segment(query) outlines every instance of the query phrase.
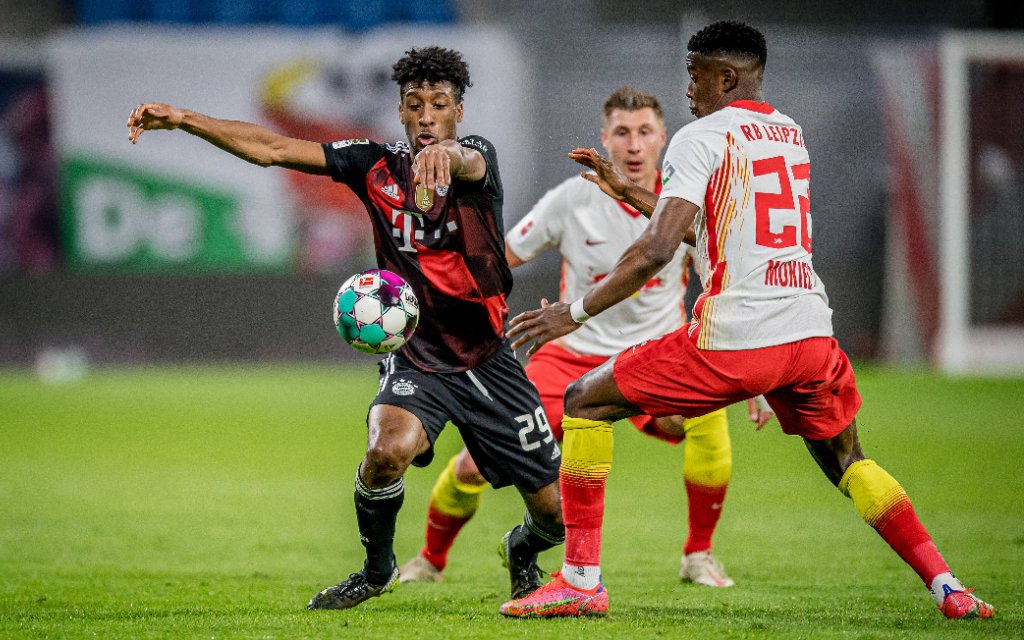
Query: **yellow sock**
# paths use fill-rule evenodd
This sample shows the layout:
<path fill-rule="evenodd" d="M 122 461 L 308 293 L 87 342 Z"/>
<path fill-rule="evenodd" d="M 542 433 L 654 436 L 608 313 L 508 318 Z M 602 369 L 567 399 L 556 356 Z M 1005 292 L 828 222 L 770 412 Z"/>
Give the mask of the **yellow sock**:
<path fill-rule="evenodd" d="M 610 422 L 564 416 L 562 424 L 563 433 L 561 473 L 584 482 L 593 479 L 603 482 L 610 471 L 612 461 L 613 439 L 613 428 Z"/>
<path fill-rule="evenodd" d="M 613 429 L 611 422 L 590 420 L 565 416 L 562 423 L 564 433 L 560 479 L 563 518 L 566 532 L 563 576 L 572 584 L 585 590 L 596 586 L 599 574 L 601 535 L 603 522 L 605 487 L 612 463 Z"/>
<path fill-rule="evenodd" d="M 432 490 L 431 497 L 431 503 L 437 511 L 450 516 L 470 518 L 476 512 L 479 506 L 483 491 L 489 486 L 485 483 L 479 485 L 460 482 L 455 476 L 455 466 L 458 455 L 453 456 L 438 478 Z"/>
<path fill-rule="evenodd" d="M 726 411 L 721 409 L 700 417 L 686 420 L 684 427 L 686 435 L 684 457 L 684 477 L 686 481 L 709 487 L 727 485 L 731 477 L 732 456 Z"/>
<path fill-rule="evenodd" d="M 879 525 L 885 516 L 889 515 L 903 503 L 909 504 L 909 500 L 902 486 L 873 460 L 865 459 L 856 462 L 849 466 L 840 481 L 838 488 L 847 496 L 851 498 L 855 507 L 866 523 L 873 527 Z"/>

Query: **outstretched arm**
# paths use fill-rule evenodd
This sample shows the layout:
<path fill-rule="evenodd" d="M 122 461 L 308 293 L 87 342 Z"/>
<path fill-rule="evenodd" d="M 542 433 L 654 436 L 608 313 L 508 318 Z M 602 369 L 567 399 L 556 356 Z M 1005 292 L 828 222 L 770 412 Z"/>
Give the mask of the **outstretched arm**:
<path fill-rule="evenodd" d="M 327 175 L 328 171 L 324 151 L 319 143 L 284 136 L 252 123 L 240 121 L 218 119 L 203 114 L 161 103 L 144 103 L 135 108 L 128 119 L 129 139 L 135 145 L 145 130 L 169 130 L 180 129 L 205 140 L 217 147 L 248 162 L 261 166 L 279 166 L 313 174 Z"/>
<path fill-rule="evenodd" d="M 593 148 L 576 148 L 568 154 L 571 159 L 593 170 L 594 173 L 584 172 L 580 174 L 583 178 L 598 185 L 604 193 L 615 199 L 629 204 L 649 218 L 651 217 L 656 207 L 658 199 L 657 195 L 641 187 L 627 177 L 611 162 L 602 156 Z"/>
<path fill-rule="evenodd" d="M 515 338 L 512 347 L 517 348 L 531 341 L 536 341 L 527 353 L 532 354 L 545 343 L 577 329 L 582 322 L 625 299 L 635 292 L 671 260 L 690 227 L 699 208 L 694 204 L 679 198 L 665 198 L 660 200 L 649 225 L 644 232 L 622 255 L 610 273 L 582 298 L 571 305 L 557 303 L 520 314 L 511 320 L 508 335 Z"/>
<path fill-rule="evenodd" d="M 592 169 L 595 173 L 585 172 L 579 174 L 585 179 L 599 186 L 604 193 L 617 200 L 628 203 L 650 219 L 658 204 L 658 196 L 630 180 L 611 162 L 602 156 L 593 148 L 577 148 L 569 153 L 569 157 L 580 164 Z M 696 236 L 692 227 L 685 232 L 684 241 L 692 246 L 696 246 Z"/>

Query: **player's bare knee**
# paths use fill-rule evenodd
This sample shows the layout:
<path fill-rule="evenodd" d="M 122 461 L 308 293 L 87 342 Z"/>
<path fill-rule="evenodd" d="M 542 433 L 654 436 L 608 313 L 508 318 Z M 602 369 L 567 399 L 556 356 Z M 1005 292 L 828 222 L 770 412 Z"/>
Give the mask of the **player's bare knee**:
<path fill-rule="evenodd" d="M 362 474 L 363 480 L 370 488 L 377 488 L 390 484 L 403 475 L 415 456 L 415 451 L 411 448 L 403 446 L 399 443 L 389 442 L 378 442 L 368 448 L 362 466 Z"/>
<path fill-rule="evenodd" d="M 572 382 L 567 386 L 564 397 L 564 408 L 565 414 L 574 417 L 582 417 L 594 419 L 589 413 L 591 406 L 586 378 Z"/>

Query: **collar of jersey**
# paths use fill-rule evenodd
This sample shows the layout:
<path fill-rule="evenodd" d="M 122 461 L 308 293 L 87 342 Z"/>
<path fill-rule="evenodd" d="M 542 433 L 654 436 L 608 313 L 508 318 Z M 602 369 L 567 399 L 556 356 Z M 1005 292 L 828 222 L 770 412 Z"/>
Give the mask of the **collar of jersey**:
<path fill-rule="evenodd" d="M 630 205 L 620 201 L 617 202 L 625 213 L 635 218 L 640 216 L 642 213 Z M 656 195 L 660 195 L 663 186 L 661 176 L 661 170 L 658 169 L 654 194 Z"/>
<path fill-rule="evenodd" d="M 764 114 L 772 114 L 775 110 L 768 102 L 758 102 L 751 100 L 737 100 L 726 106 L 733 107 Z"/>

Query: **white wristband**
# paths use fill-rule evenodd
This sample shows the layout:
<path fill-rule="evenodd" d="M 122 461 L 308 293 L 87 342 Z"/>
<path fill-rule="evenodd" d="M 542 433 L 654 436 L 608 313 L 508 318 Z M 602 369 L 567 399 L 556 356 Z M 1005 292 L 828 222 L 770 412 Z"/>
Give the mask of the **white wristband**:
<path fill-rule="evenodd" d="M 571 317 L 576 323 L 582 324 L 592 317 L 585 311 L 583 304 L 583 297 L 571 303 L 569 309 Z"/>
<path fill-rule="evenodd" d="M 757 395 L 755 399 L 757 406 L 760 411 L 774 412 L 770 405 L 768 403 L 766 399 L 763 395 Z"/>

